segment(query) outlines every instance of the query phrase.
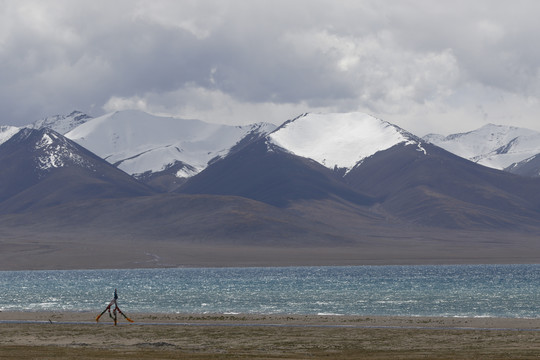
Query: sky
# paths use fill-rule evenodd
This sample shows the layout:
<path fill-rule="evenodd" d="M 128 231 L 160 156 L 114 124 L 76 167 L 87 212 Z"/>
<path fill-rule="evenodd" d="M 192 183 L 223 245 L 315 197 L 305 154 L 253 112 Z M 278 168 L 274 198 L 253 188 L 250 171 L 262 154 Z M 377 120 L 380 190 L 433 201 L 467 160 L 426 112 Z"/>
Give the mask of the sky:
<path fill-rule="evenodd" d="M 280 124 L 305 112 L 327 113 L 360 111 L 395 124 L 420 136 L 430 133 L 448 134 L 469 131 L 490 123 L 523 127 L 540 131 L 540 49 L 538 45 L 540 1 L 457 0 L 453 1 L 387 0 L 284 0 L 193 0 L 90 0 L 0 0 L 0 125 L 22 126 L 48 116 L 79 110 L 93 116 L 124 109 L 139 109 L 153 114 L 198 119 L 210 122 L 238 125 L 264 121 Z"/>

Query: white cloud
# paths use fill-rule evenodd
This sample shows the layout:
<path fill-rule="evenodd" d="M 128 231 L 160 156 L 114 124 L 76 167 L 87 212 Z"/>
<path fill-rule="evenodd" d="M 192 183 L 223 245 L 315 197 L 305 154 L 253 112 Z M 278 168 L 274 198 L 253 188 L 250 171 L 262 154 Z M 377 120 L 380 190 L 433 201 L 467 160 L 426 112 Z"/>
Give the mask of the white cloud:
<path fill-rule="evenodd" d="M 239 125 L 250 124 L 256 122 L 266 122 L 279 124 L 300 114 L 309 108 L 314 112 L 332 112 L 334 108 L 324 107 L 310 107 L 304 103 L 277 103 L 269 102 L 257 103 L 243 102 L 219 90 L 210 90 L 206 88 L 195 86 L 189 86 L 181 89 L 165 93 L 147 93 L 142 96 L 136 96 L 124 98 L 120 97 L 111 97 L 103 107 L 106 112 L 130 109 L 137 109 L 157 115 L 198 119 L 213 123 L 223 123 Z"/>
<path fill-rule="evenodd" d="M 443 100 L 451 94 L 460 77 L 457 60 L 450 49 L 444 49 L 438 52 L 430 51 L 424 52 L 401 48 L 391 33 L 385 32 L 358 37 L 342 36 L 324 31 L 314 33 L 308 32 L 287 35 L 288 39 L 300 59 L 316 58 L 325 60 L 319 62 L 325 67 L 325 75 L 332 74 L 334 79 L 340 79 L 343 88 L 350 91 L 349 96 L 361 106 L 369 108 L 375 112 L 403 112 L 414 103 L 422 103 L 435 100 Z"/>
<path fill-rule="evenodd" d="M 496 44 L 500 42 L 504 37 L 506 32 L 501 25 L 497 24 L 492 21 L 488 20 L 479 20 L 476 25 L 479 38 L 484 42 L 491 44 Z"/>
<path fill-rule="evenodd" d="M 159 1 L 142 0 L 136 1 L 0 0 L 0 100 L 5 124 L 24 124 L 45 116 L 77 109 L 97 115 L 101 112 L 132 107 L 150 112 L 205 119 L 210 121 L 241 124 L 258 117 L 278 123 L 307 111 L 365 111 L 413 131 L 453 132 L 491 121 L 540 129 L 536 121 L 540 91 L 540 48 L 534 46 L 540 25 L 536 18 L 540 5 L 537 1 L 495 2 L 486 0 L 445 3 L 417 0 L 391 2 L 310 0 L 240 1 L 235 0 Z"/>
<path fill-rule="evenodd" d="M 132 16 L 135 21 L 140 20 L 156 23 L 165 27 L 178 28 L 189 32 L 201 40 L 209 37 L 214 30 L 222 23 L 223 17 L 226 13 L 227 3 L 223 1 L 214 2 L 186 0 L 181 2 L 159 1 L 141 1 L 137 2 L 133 10 Z"/>

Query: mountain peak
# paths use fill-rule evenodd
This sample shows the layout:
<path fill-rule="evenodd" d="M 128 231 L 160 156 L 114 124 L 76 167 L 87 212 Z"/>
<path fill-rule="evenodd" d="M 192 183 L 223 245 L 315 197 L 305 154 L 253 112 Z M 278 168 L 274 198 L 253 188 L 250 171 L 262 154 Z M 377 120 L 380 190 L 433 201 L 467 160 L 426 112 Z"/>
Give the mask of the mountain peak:
<path fill-rule="evenodd" d="M 71 165 L 76 165 L 86 167 L 91 167 L 78 153 L 79 151 L 76 145 L 60 134 L 48 128 L 43 128 L 38 130 L 34 129 L 24 128 L 12 137 L 9 141 L 15 143 L 21 143 L 25 142 L 29 147 L 33 148 L 34 160 L 38 169 L 42 171 L 48 171 L 54 168 L 59 168 Z"/>
<path fill-rule="evenodd" d="M 56 115 L 48 117 L 38 120 L 31 124 L 27 126 L 28 128 L 37 129 L 49 128 L 63 135 L 82 124 L 88 121 L 93 118 L 86 114 L 76 110 L 67 115 Z"/>
<path fill-rule="evenodd" d="M 491 123 L 489 123 L 487 124 L 482 126 L 480 129 L 491 130 L 497 130 L 506 132 L 507 131 L 512 130 L 516 130 L 521 129 L 518 127 L 506 125 L 503 125 Z"/>
<path fill-rule="evenodd" d="M 535 155 L 540 152 L 540 133 L 533 130 L 513 126 L 501 125 L 496 125 L 489 123 L 475 130 L 464 133 L 451 134 L 445 137 L 437 134 L 431 134 L 424 137 L 424 140 L 443 148 L 457 155 L 486 166 L 502 170 L 514 163 L 518 162 Z"/>
<path fill-rule="evenodd" d="M 263 136 L 275 129 L 274 125 L 261 123 L 243 126 L 234 126 L 209 123 L 198 120 L 158 116 L 135 110 L 128 110 L 111 113 L 93 119 L 70 131 L 66 136 L 81 145 L 128 173 L 137 177 L 160 173 L 170 173 L 177 178 L 189 177 L 203 170 L 212 160 L 226 155 L 232 147 L 237 145 L 247 137 Z"/>
<path fill-rule="evenodd" d="M 269 135 L 270 142 L 296 155 L 312 159 L 331 169 L 344 168 L 348 171 L 364 159 L 380 151 L 385 150 L 400 143 L 421 145 L 420 139 L 395 125 L 363 113 L 352 113 L 304 114 L 285 123 L 275 131 Z"/>

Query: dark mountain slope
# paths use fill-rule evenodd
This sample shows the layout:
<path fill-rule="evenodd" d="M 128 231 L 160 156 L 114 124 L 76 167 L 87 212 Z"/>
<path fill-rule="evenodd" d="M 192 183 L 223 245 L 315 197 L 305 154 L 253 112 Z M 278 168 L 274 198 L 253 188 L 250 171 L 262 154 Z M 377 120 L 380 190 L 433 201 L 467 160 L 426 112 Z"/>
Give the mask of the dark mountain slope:
<path fill-rule="evenodd" d="M 0 217 L 0 226 L 11 229 L 22 229 L 26 231 L 47 234 L 55 234 L 60 237 L 69 235 L 93 239 L 124 239 L 143 240 L 151 246 L 153 241 L 169 241 L 180 244 L 184 243 L 224 245 L 275 246 L 291 247 L 323 245 L 337 246 L 353 243 L 355 239 L 341 229 L 288 210 L 245 198 L 231 196 L 168 194 L 126 198 L 85 200 L 74 203 L 63 204 L 20 214 L 7 214 Z M 332 207 L 326 206 L 327 213 L 332 213 Z"/>
<path fill-rule="evenodd" d="M 522 161 L 513 164 L 504 169 L 506 171 L 515 174 L 523 176 L 532 177 L 540 177 L 540 154 L 539 154 Z"/>
<path fill-rule="evenodd" d="M 397 145 L 387 150 L 379 152 L 367 159 L 345 176 L 345 181 L 359 191 L 370 193 L 381 201 L 385 209 L 396 216 L 418 223 L 433 226 L 458 227 L 519 227 L 523 225 L 538 224 L 540 205 L 540 181 L 533 179 L 527 179 L 472 163 L 433 145 L 424 144 L 427 155 L 411 147 Z"/>
<path fill-rule="evenodd" d="M 252 199 L 276 206 L 283 207 L 294 201 L 323 199 L 332 197 L 341 198 L 359 205 L 372 205 L 373 201 L 370 197 L 351 189 L 338 178 L 335 173 L 315 161 L 290 154 L 276 146 L 270 145 L 263 139 L 253 143 L 234 153 L 220 160 L 213 163 L 201 173 L 188 180 L 178 191 L 179 193 L 197 194 L 234 195 Z"/>
<path fill-rule="evenodd" d="M 3 170 L 0 174 L 0 212 L 21 211 L 27 209 L 55 205 L 68 202 L 99 198 L 116 198 L 120 197 L 148 195 L 153 193 L 150 189 L 87 150 L 50 129 L 33 130 L 29 129 L 24 129 L 0 146 L 0 166 Z"/>
<path fill-rule="evenodd" d="M 462 231 L 414 226 L 375 216 L 368 217 L 363 209 L 330 199 L 297 201 L 289 208 L 280 208 L 240 197 L 200 195 L 162 194 L 127 198 L 86 200 L 21 213 L 0 215 L 0 269 L 60 269 L 210 266 L 269 266 L 403 264 L 490 263 L 529 263 L 538 258 L 540 251 L 537 234 L 527 234 L 514 231 Z"/>

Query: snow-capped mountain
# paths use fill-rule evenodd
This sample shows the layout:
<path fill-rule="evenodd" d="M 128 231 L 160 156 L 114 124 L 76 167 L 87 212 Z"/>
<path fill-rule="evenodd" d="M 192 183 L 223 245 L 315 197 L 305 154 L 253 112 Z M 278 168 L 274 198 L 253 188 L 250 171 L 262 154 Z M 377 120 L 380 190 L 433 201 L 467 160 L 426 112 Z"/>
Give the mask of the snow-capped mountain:
<path fill-rule="evenodd" d="M 45 129 L 50 129 L 62 135 L 93 118 L 79 111 L 74 111 L 68 115 L 56 115 L 44 118 L 36 121 L 31 124 L 22 127 L 8 126 L 0 126 L 0 144 L 5 142 L 18 132 L 22 128 L 34 129 L 38 130 Z"/>
<path fill-rule="evenodd" d="M 74 111 L 68 115 L 56 115 L 48 117 L 38 120 L 31 124 L 25 127 L 33 129 L 38 129 L 48 128 L 53 130 L 63 135 L 93 118 L 79 111 Z"/>
<path fill-rule="evenodd" d="M 66 136 L 113 164 L 122 170 L 136 177 L 149 173 L 157 173 L 173 169 L 177 178 L 190 177 L 204 169 L 212 159 L 226 155 L 232 147 L 248 136 L 263 136 L 275 129 L 275 125 L 262 123 L 245 126 L 231 126 L 207 123 L 202 121 L 150 115 L 140 111 L 131 110 L 111 113 L 100 117 L 89 120 L 66 134 Z"/>
<path fill-rule="evenodd" d="M 24 128 L 14 135 L 7 141 L 0 145 L 0 166 L 2 170 L 0 174 L 0 211 L 18 211 L 38 206 L 49 206 L 73 201 L 102 198 L 110 198 L 153 194 L 152 190 L 84 148 L 51 129 L 45 128 L 39 130 Z"/>
<path fill-rule="evenodd" d="M 285 207 L 296 201 L 330 198 L 339 198 L 362 206 L 373 203 L 373 199 L 365 189 L 358 191 L 349 186 L 348 177 L 368 159 L 391 148 L 425 157 L 429 155 L 421 139 L 394 125 L 362 113 L 347 113 L 313 114 L 308 113 L 286 122 L 267 136 L 212 164 L 201 173 L 191 178 L 179 188 L 178 192 L 193 194 L 209 193 L 219 195 L 232 195 L 245 197 L 277 206 Z"/>
<path fill-rule="evenodd" d="M 18 132 L 19 132 L 20 128 L 13 126 L 0 126 L 0 145 L 9 139 Z"/>
<path fill-rule="evenodd" d="M 471 132 L 454 134 L 445 137 L 441 135 L 433 134 L 426 135 L 423 139 L 448 151 L 482 165 L 501 170 L 540 153 L 540 132 L 518 127 L 489 124 Z"/>
<path fill-rule="evenodd" d="M 120 112 L 89 120 L 68 133 L 94 152 L 49 129 L 22 129 L 0 146 L 0 227 L 6 251 L 0 252 L 0 264 L 12 253 L 48 268 L 77 267 L 138 267 L 155 265 L 147 259 L 164 258 L 163 266 L 183 266 L 187 264 L 254 265 L 284 263 L 297 264 L 297 256 L 304 256 L 305 264 L 365 263 L 387 263 L 455 261 L 535 261 L 540 251 L 536 245 L 540 228 L 540 179 L 523 177 L 479 165 L 422 140 L 391 124 L 363 114 L 307 114 L 287 122 L 270 134 L 272 126 L 230 127 L 196 121 L 157 117 L 138 112 Z M 162 166 L 188 169 L 188 160 L 195 171 L 202 170 L 167 193 L 157 192 L 112 164 L 129 166 L 153 169 L 156 162 L 167 155 L 168 161 L 159 162 Z M 335 258 L 327 256 L 336 249 Z"/>
<path fill-rule="evenodd" d="M 398 144 L 416 146 L 417 150 L 425 153 L 421 139 L 394 125 L 366 114 L 360 113 L 349 113 L 313 114 L 307 113 L 287 122 L 269 135 L 269 142 L 296 155 L 313 159 L 328 168 L 344 170 L 344 175 L 368 157 L 376 153 L 387 149 Z"/>
<path fill-rule="evenodd" d="M 307 114 L 286 123 L 271 134 L 212 164 L 180 187 L 177 192 L 192 194 L 231 195 L 245 197 L 283 208 L 323 201 L 336 201 L 374 209 L 373 213 L 421 225 L 455 228 L 512 227 L 524 220 L 531 222 L 537 222 L 540 195 L 535 194 L 540 185 L 535 179 L 522 178 L 476 164 L 420 139 L 398 127 L 364 114 Z"/>
<path fill-rule="evenodd" d="M 93 164 L 80 155 L 75 143 L 72 142 L 58 133 L 47 128 L 43 128 L 39 133 L 41 137 L 35 141 L 35 153 L 34 160 L 37 169 L 41 171 L 50 171 L 51 169 L 74 165 L 91 169 Z M 25 128 L 19 132 L 17 137 L 19 141 L 34 136 L 32 130 Z"/>

